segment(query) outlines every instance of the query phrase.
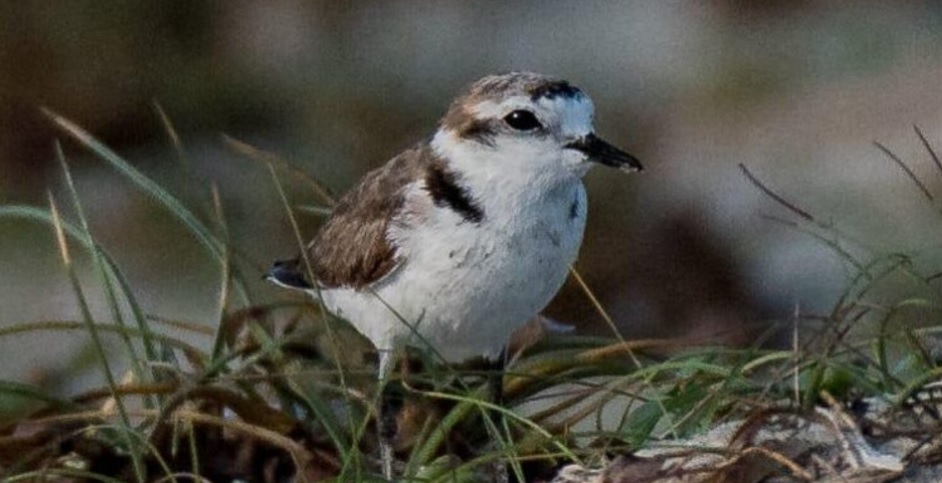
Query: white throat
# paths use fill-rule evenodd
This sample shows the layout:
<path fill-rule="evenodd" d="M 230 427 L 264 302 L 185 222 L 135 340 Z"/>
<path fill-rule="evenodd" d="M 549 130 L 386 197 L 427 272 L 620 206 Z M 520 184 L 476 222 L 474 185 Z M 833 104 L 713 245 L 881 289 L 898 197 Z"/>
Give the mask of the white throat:
<path fill-rule="evenodd" d="M 578 183 L 591 166 L 579 152 L 568 153 L 546 143 L 535 143 L 528 140 L 505 140 L 494 147 L 462 139 L 452 132 L 442 129 L 437 132 L 431 142 L 431 147 L 443 160 L 475 197 L 486 204 L 491 199 L 524 196 L 536 196 L 551 192 L 561 185 Z"/>

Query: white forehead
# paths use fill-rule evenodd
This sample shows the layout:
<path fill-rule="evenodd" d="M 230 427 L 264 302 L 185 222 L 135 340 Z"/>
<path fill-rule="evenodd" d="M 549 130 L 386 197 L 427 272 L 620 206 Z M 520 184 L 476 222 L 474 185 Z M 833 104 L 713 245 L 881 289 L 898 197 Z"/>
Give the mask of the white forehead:
<path fill-rule="evenodd" d="M 580 92 L 572 96 L 565 96 L 561 95 L 540 97 L 535 100 L 529 95 L 516 95 L 497 100 L 486 100 L 473 107 L 471 111 L 474 116 L 479 119 L 500 119 L 515 110 L 523 109 L 532 111 L 546 128 L 566 137 L 573 136 L 583 136 L 593 131 L 594 104 L 588 96 Z"/>

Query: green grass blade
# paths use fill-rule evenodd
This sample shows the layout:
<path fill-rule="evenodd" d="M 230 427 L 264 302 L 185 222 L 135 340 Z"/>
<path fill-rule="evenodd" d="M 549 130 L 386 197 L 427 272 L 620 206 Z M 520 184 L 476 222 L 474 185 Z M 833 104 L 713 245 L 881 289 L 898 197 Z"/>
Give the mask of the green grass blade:
<path fill-rule="evenodd" d="M 136 444 L 130 433 L 134 431 L 123 400 L 118 393 L 116 381 L 95 321 L 90 309 L 71 258 L 68 247 L 68 243 L 63 230 L 60 217 L 54 199 L 50 192 L 49 196 L 50 210 L 53 219 L 57 242 L 60 250 L 62 261 L 72 285 L 84 321 L 98 355 L 103 374 L 111 391 L 122 422 L 121 433 L 131 455 L 137 481 L 141 483 L 146 482 L 146 469 L 140 453 L 136 448 Z M 84 232 L 88 245 L 94 245 L 90 233 Z"/>
<path fill-rule="evenodd" d="M 138 187 L 156 200 L 185 225 L 194 236 L 205 248 L 216 262 L 221 263 L 225 260 L 224 246 L 216 237 L 211 230 L 177 199 L 166 190 L 131 165 L 116 153 L 73 122 L 50 110 L 43 108 L 43 113 L 53 121 L 59 128 L 113 167 Z M 245 288 L 240 285 L 238 289 L 241 297 L 246 304 L 251 303 Z"/>
<path fill-rule="evenodd" d="M 98 246 L 91 235 L 90 227 L 73 180 L 70 170 L 60 143 L 55 142 L 55 151 L 61 166 L 69 193 L 84 236 L 86 240 L 85 246 Z M 114 289 L 114 285 L 107 273 L 104 262 L 99 254 L 98 250 L 92 250 L 91 254 L 95 271 L 105 290 L 106 301 L 115 324 L 124 327 L 126 324 Z M 143 367 L 135 345 L 129 337 L 122 335 L 122 340 L 128 351 L 133 370 L 139 381 L 146 381 L 151 379 Z"/>
<path fill-rule="evenodd" d="M 301 252 L 307 273 L 312 274 L 311 268 L 297 222 L 292 211 L 289 201 L 273 165 L 269 163 L 268 167 L 278 193 L 288 216 Z M 353 445 L 352 441 L 348 443 L 343 441 L 338 434 L 331 433 L 331 437 L 337 445 L 338 452 L 345 456 L 345 460 L 349 460 L 345 455 L 357 455 L 358 451 Z M 346 389 L 348 386 L 346 378 L 346 373 L 338 359 L 334 358 L 333 362 L 338 374 L 340 385 Z M 338 340 L 331 326 L 328 322 L 325 326 L 330 342 L 336 346 Z M 349 428 L 357 427 L 350 414 L 347 422 Z M 318 401 L 312 400 L 305 403 L 312 404 L 311 408 L 316 410 Z M 321 305 L 321 313 L 323 320 L 327 320 L 328 315 Z M 345 390 L 346 404 L 352 404 Z"/>
<path fill-rule="evenodd" d="M 72 240 L 79 242 L 84 249 L 94 256 L 96 252 L 103 260 L 109 276 L 117 282 L 125 301 L 128 305 L 142 334 L 142 343 L 149 360 L 161 360 L 155 345 L 153 332 L 149 325 L 148 320 L 134 294 L 125 276 L 118 268 L 110 254 L 100 246 L 84 237 L 80 228 L 65 220 L 59 220 L 65 234 Z M 30 206 L 16 205 L 0 206 L 0 218 L 11 218 L 32 221 L 54 226 L 53 218 L 48 210 Z"/>

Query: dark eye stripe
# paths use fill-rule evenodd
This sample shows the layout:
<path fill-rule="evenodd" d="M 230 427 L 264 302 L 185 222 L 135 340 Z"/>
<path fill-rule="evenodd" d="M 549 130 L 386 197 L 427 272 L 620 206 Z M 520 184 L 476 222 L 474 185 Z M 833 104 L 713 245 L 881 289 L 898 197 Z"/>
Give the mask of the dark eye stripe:
<path fill-rule="evenodd" d="M 471 120 L 457 127 L 456 131 L 461 138 L 492 146 L 494 137 L 498 133 L 500 121 L 492 119 L 486 120 Z"/>

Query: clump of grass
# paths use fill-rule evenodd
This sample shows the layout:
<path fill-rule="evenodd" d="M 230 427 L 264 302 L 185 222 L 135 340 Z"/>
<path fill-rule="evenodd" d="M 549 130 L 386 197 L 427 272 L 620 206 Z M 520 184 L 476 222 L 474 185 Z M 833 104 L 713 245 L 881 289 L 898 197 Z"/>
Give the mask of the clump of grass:
<path fill-rule="evenodd" d="M 0 328 L 0 336 L 44 331 L 83 332 L 91 338 L 106 385 L 64 398 L 52 397 L 38 387 L 0 380 L 0 396 L 23 401 L 28 410 L 0 420 L 0 469 L 9 481 L 65 478 L 104 481 L 366 481 L 377 480 L 374 363 L 368 343 L 346 324 L 309 301 L 262 302 L 246 282 L 257 265 L 229 241 L 224 207 L 215 188 L 211 188 L 212 205 L 202 217 L 73 122 L 47 110 L 46 115 L 64 134 L 102 159 L 184 224 L 219 270 L 216 329 L 145 313 L 127 277 L 91 231 L 64 152 L 56 145 L 76 221 L 61 215 L 62 200 L 50 198 L 49 207 L 0 206 L 0 216 L 49 225 L 80 310 L 78 320 L 31 321 Z M 836 228 L 780 196 L 742 166 L 747 178 L 791 215 L 773 219 L 820 240 L 851 267 L 855 275 L 829 314 L 807 314 L 796 309 L 793 319 L 775 325 L 751 348 L 727 348 L 705 341 L 624 340 L 575 270 L 575 276 L 612 328 L 612 337 L 550 336 L 514 350 L 504 373 L 443 367 L 425 352 L 417 351 L 400 375 L 402 406 L 398 412 L 396 441 L 402 481 L 488 481 L 505 471 L 518 482 L 550 477 L 561 463 L 594 464 L 611 455 L 626 454 L 657 441 L 681 439 L 731 419 L 774 408 L 811 409 L 827 391 L 849 399 L 870 395 L 891 395 L 899 406 L 941 373 L 928 340 L 938 329 L 910 327 L 901 322 L 912 307 L 938 309 L 937 274 L 923 274 L 905 254 L 866 255 Z M 292 221 L 294 214 L 281 180 L 308 185 L 329 211 L 331 194 L 300 169 L 229 137 L 225 142 L 237 152 L 267 166 Z M 76 249 L 88 257 L 110 309 L 108 319 L 97 318 L 88 310 L 87 287 L 75 273 Z M 933 294 L 886 303 L 868 297 L 882 283 L 900 274 Z M 168 116 L 158 107 L 158 114 L 185 169 L 186 152 Z M 791 348 L 766 348 L 763 342 L 782 329 L 794 331 Z M 877 337 L 855 338 L 852 330 L 868 319 L 877 322 Z M 500 404 L 490 398 L 486 380 L 500 376 L 503 397 Z M 105 349 L 104 338 L 116 339 L 122 349 L 120 364 Z M 938 158 L 920 132 L 921 141 L 938 165 Z M 932 193 L 907 170 L 931 202 Z"/>

